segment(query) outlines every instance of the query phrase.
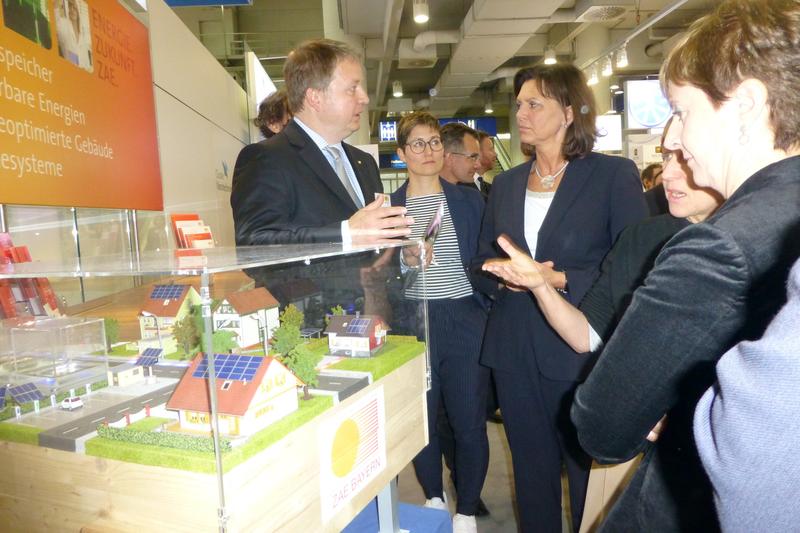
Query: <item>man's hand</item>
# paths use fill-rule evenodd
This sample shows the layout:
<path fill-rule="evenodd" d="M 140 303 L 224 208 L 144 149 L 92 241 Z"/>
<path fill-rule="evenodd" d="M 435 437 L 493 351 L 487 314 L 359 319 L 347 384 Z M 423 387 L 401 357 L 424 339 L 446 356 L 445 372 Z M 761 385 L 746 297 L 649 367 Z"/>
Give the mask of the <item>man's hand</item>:
<path fill-rule="evenodd" d="M 513 290 L 525 289 L 532 290 L 548 282 L 542 271 L 544 267 L 535 261 L 528 255 L 520 249 L 504 234 L 497 238 L 498 245 L 508 254 L 509 259 L 489 259 L 482 266 L 483 270 L 487 271 L 504 280 L 507 286 Z"/>
<path fill-rule="evenodd" d="M 348 224 L 353 244 L 359 245 L 388 243 L 392 239 L 408 237 L 411 232 L 410 225 L 414 222 L 413 218 L 405 216 L 406 208 L 401 206 L 391 207 L 382 207 L 383 198 L 378 198 L 359 210 L 348 220 Z"/>

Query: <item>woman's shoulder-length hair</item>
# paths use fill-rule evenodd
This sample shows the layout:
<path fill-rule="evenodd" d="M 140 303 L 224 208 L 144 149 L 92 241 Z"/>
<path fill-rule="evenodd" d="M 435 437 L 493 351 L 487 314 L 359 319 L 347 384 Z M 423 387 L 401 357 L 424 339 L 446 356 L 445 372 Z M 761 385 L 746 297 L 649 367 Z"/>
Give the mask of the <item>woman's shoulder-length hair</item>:
<path fill-rule="evenodd" d="M 517 72 L 514 79 L 514 85 L 515 95 L 518 95 L 524 83 L 534 80 L 543 96 L 554 99 L 564 108 L 571 107 L 573 114 L 573 122 L 567 129 L 562 151 L 563 156 L 569 160 L 585 156 L 592 151 L 597 137 L 596 122 L 596 106 L 593 94 L 582 71 L 572 64 L 559 63 L 552 65 L 541 64 L 524 68 Z"/>

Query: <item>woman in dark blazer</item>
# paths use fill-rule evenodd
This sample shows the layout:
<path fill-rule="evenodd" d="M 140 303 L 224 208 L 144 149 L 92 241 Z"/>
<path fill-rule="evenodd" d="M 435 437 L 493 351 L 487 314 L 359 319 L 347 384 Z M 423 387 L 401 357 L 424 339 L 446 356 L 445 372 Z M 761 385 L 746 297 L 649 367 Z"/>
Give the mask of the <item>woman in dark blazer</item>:
<path fill-rule="evenodd" d="M 800 2 L 756 0 L 749 2 L 726 0 L 690 29 L 685 40 L 671 51 L 662 67 L 661 78 L 676 116 L 665 136 L 664 147 L 681 152 L 693 172 L 696 185 L 714 188 L 727 200 L 707 221 L 684 229 L 666 244 L 642 287 L 635 292 L 630 305 L 586 382 L 578 390 L 571 412 L 583 447 L 601 462 L 620 462 L 645 451 L 640 467 L 604 523 L 603 531 L 714 531 L 720 528 L 713 507 L 711 484 L 701 466 L 692 431 L 692 414 L 702 393 L 715 382 L 715 362 L 738 341 L 757 339 L 786 300 L 785 286 L 790 267 L 800 254 L 800 68 Z M 647 440 L 650 430 L 666 414 L 666 422 L 654 447 Z M 741 483 L 758 483 L 758 479 L 741 479 Z M 774 524 L 764 524 L 762 530 L 774 530 Z M 728 462 L 731 471 L 739 466 Z"/>
<path fill-rule="evenodd" d="M 454 533 L 476 532 L 475 516 L 488 464 L 488 444 L 485 419 L 488 369 L 479 364 L 480 348 L 486 321 L 486 312 L 482 297 L 474 290 L 468 268 L 477 252 L 477 244 L 483 210 L 483 200 L 478 190 L 449 184 L 439 176 L 443 163 L 443 147 L 436 118 L 424 111 L 405 116 L 398 125 L 398 155 L 407 164 L 409 180 L 392 195 L 392 205 L 405 206 L 414 220 L 411 238 L 421 238 L 431 218 L 441 216 L 441 224 L 437 237 L 423 258 L 420 247 L 404 248 L 401 263 L 406 268 L 418 268 L 422 260 L 427 261 L 424 290 L 419 276 L 405 287 L 404 296 L 410 300 L 428 298 L 429 347 L 431 371 L 431 387 L 427 395 L 427 410 L 429 443 L 414 459 L 415 471 L 427 498 L 426 506 L 447 509 L 444 497 L 442 474 L 442 454 L 437 433 L 437 420 L 440 402 L 444 405 L 455 441 L 456 490 L 458 499 L 453 524 Z"/>
<path fill-rule="evenodd" d="M 620 232 L 628 225 L 647 216 L 638 171 L 631 160 L 591 153 L 595 138 L 595 103 L 581 71 L 572 65 L 559 64 L 522 69 L 514 78 L 520 141 L 535 146 L 535 158 L 496 177 L 481 230 L 478 256 L 472 266 L 477 272 L 485 260 L 502 254 L 495 240 L 504 233 L 540 262 L 553 261 L 547 280 L 576 306 L 596 278 L 600 263 Z M 566 464 L 569 483 L 573 528 L 579 530 L 591 459 L 580 450 L 567 412 L 575 389 L 594 363 L 590 356 L 577 354 L 550 328 L 530 294 L 504 285 L 497 293 L 488 321 L 481 362 L 493 369 L 500 404 L 511 449 L 520 526 L 523 532 L 561 532 L 561 468 Z"/>

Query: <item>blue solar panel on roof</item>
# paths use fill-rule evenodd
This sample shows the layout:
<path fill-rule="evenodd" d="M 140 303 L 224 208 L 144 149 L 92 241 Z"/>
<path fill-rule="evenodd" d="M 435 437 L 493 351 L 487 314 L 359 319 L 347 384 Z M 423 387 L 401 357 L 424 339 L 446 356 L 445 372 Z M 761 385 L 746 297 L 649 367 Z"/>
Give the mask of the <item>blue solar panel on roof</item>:
<path fill-rule="evenodd" d="M 256 356 L 246 356 L 234 354 L 218 354 L 214 356 L 215 363 L 216 377 L 223 380 L 229 380 L 252 381 L 263 359 L 262 357 Z M 208 363 L 207 356 L 203 356 L 203 358 L 193 373 L 193 377 L 198 378 L 208 378 Z"/>
<path fill-rule="evenodd" d="M 180 297 L 186 287 L 183 285 L 156 285 L 151 293 L 150 298 L 153 299 L 174 299 Z"/>
<path fill-rule="evenodd" d="M 10 388 L 9 392 L 15 401 L 20 404 L 36 400 L 42 400 L 43 396 L 34 383 L 28 383 L 22 385 Z"/>
<path fill-rule="evenodd" d="M 156 358 L 160 356 L 163 350 L 158 348 L 148 348 L 143 351 L 141 355 L 144 356 L 152 357 L 156 357 Z"/>
<path fill-rule="evenodd" d="M 1 410 L 5 408 L 6 400 L 6 391 L 7 387 L 6 386 L 2 386 L 1 388 L 0 386 L 0 410 Z"/>
<path fill-rule="evenodd" d="M 346 332 L 352 334 L 364 334 L 369 323 L 369 319 L 361 318 L 355 318 L 350 321 L 346 328 Z"/>

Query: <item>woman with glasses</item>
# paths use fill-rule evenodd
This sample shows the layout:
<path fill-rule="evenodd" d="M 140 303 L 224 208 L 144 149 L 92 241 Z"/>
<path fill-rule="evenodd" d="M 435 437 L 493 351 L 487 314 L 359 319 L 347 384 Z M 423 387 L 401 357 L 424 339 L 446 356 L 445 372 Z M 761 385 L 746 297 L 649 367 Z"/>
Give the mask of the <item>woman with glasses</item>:
<path fill-rule="evenodd" d="M 591 152 L 596 138 L 594 98 L 582 72 L 571 64 L 539 65 L 518 71 L 514 81 L 520 142 L 533 146 L 533 159 L 495 177 L 480 235 L 478 258 L 472 263 L 477 272 L 485 261 L 503 254 L 496 241 L 503 233 L 539 262 L 547 265 L 545 277 L 572 305 L 577 305 L 596 278 L 601 261 L 624 227 L 647 216 L 638 171 L 631 160 Z M 488 320 L 481 361 L 492 369 L 512 455 L 520 527 L 523 532 L 561 532 L 561 467 L 566 464 L 573 528 L 576 532 L 580 526 L 591 459 L 580 449 L 567 411 L 575 389 L 591 368 L 594 357 L 574 352 L 549 325 L 530 293 L 507 282 L 493 292 L 494 302 Z"/>
<path fill-rule="evenodd" d="M 413 279 L 403 291 L 407 299 L 420 299 L 426 294 L 428 299 L 429 345 L 432 381 L 427 397 L 429 443 L 412 462 L 427 499 L 425 506 L 446 509 L 442 476 L 442 454 L 436 430 L 440 402 L 444 404 L 454 434 L 457 502 L 453 525 L 454 532 L 476 532 L 475 514 L 488 465 L 488 442 L 486 432 L 486 398 L 489 371 L 478 363 L 486 318 L 486 310 L 481 296 L 474 290 L 467 267 L 476 254 L 484 203 L 478 190 L 453 185 L 440 177 L 443 161 L 443 146 L 437 119 L 427 112 L 416 112 L 402 118 L 398 125 L 398 155 L 407 165 L 408 179 L 392 196 L 392 205 L 405 206 L 415 221 L 410 239 L 420 239 L 432 218 L 441 216 L 440 230 L 421 258 L 418 246 L 403 250 L 401 263 L 407 269 L 419 268 L 421 259 L 427 261 L 425 293 L 419 276 Z"/>

